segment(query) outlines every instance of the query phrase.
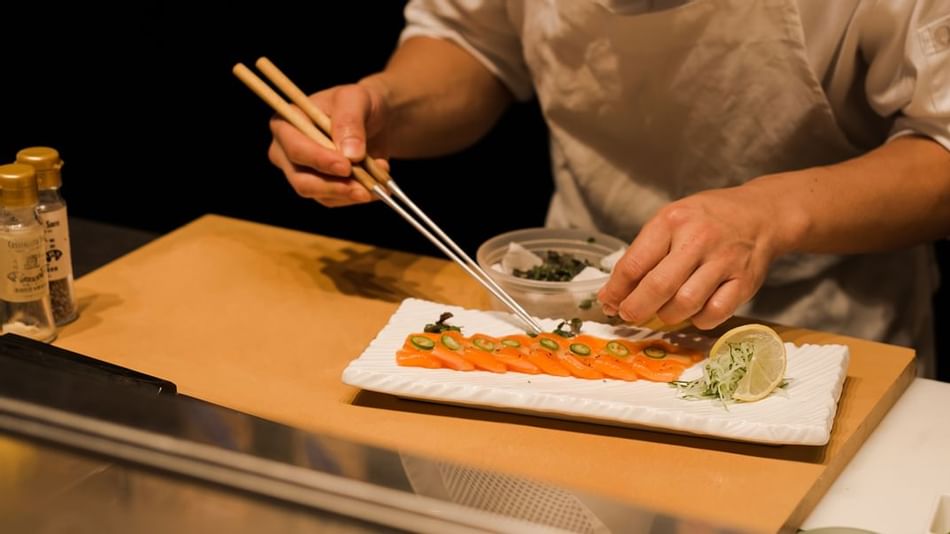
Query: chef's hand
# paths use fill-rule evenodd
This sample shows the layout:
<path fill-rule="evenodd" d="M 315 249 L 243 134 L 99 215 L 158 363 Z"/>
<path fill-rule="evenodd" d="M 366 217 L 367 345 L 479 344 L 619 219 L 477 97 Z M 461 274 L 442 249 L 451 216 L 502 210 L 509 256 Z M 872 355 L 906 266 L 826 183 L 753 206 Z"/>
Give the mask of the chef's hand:
<path fill-rule="evenodd" d="M 654 314 L 667 325 L 689 320 L 700 329 L 713 328 L 732 316 L 738 307 L 748 301 L 762 285 L 770 262 L 783 250 L 783 240 L 776 220 L 774 200 L 750 183 L 743 186 L 705 191 L 674 202 L 661 209 L 645 226 L 616 265 L 610 278 L 597 297 L 608 315 L 618 315 L 625 321 L 638 325 L 651 319 Z"/>
<path fill-rule="evenodd" d="M 352 163 L 362 160 L 368 152 L 376 158 L 385 157 L 384 122 L 386 113 L 383 97 L 369 85 L 351 84 L 334 87 L 309 96 L 332 121 L 332 140 L 341 151 L 329 150 L 312 141 L 284 119 L 276 116 L 269 121 L 273 139 L 268 152 L 269 160 L 284 173 L 289 183 L 300 196 L 314 199 L 328 208 L 368 202 L 375 198 L 350 175 Z M 388 163 L 385 159 L 376 159 L 381 167 L 388 170 Z"/>

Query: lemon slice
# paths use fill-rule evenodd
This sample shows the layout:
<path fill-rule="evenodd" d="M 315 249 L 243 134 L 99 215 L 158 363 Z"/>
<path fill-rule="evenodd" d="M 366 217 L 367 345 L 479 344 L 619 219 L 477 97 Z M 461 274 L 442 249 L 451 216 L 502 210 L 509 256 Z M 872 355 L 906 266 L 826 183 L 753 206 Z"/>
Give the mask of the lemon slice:
<path fill-rule="evenodd" d="M 749 402 L 759 400 L 767 396 L 783 382 L 786 368 L 786 352 L 784 343 L 775 331 L 767 326 L 759 324 L 748 324 L 733 329 L 720 336 L 710 351 L 710 358 L 731 354 L 750 358 L 746 372 L 738 382 L 732 396 L 734 400 Z"/>

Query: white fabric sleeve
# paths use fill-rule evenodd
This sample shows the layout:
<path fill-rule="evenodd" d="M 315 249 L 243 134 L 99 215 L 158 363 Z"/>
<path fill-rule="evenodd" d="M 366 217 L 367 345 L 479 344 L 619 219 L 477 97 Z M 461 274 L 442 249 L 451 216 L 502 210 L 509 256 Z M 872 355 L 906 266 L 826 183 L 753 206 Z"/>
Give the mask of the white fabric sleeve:
<path fill-rule="evenodd" d="M 950 0 L 877 0 L 861 21 L 861 50 L 869 66 L 865 88 L 868 100 L 875 112 L 885 117 L 896 115 L 896 120 L 890 133 L 890 139 L 906 135 L 915 134 L 928 136 L 950 150 Z"/>
<path fill-rule="evenodd" d="M 509 15 L 507 0 L 411 0 L 405 8 L 406 26 L 400 37 L 400 43 L 415 36 L 425 36 L 449 40 L 466 50 L 503 82 L 518 100 L 529 100 L 534 92 L 530 75 L 525 64 L 520 37 Z"/>

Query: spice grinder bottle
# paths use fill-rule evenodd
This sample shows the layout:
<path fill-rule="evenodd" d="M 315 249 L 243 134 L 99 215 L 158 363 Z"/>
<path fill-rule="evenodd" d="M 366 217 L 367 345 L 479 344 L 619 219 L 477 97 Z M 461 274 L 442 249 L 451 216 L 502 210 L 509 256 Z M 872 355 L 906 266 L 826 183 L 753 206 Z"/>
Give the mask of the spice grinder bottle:
<path fill-rule="evenodd" d="M 63 163 L 57 150 L 47 147 L 31 147 L 18 151 L 17 162 L 30 165 L 35 169 L 37 183 L 39 191 L 37 211 L 45 230 L 46 246 L 46 255 L 51 303 L 55 324 L 61 326 L 74 320 L 77 316 L 77 308 L 73 286 L 73 276 L 66 203 L 59 190 L 62 184 L 61 171 Z"/>
<path fill-rule="evenodd" d="M 0 166 L 0 255 L 0 296 L 4 309 L 3 333 L 12 333 L 47 342 L 55 338 L 56 330 L 52 314 L 47 273 L 44 229 L 37 214 L 38 194 L 35 172 L 32 166 L 14 163 Z"/>

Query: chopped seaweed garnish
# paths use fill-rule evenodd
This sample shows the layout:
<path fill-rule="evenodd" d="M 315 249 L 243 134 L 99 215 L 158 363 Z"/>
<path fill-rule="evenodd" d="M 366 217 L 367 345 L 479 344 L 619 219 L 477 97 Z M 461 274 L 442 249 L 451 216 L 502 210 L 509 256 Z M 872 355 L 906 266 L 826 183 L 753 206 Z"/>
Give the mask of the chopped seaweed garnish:
<path fill-rule="evenodd" d="M 440 333 L 448 331 L 454 331 L 461 332 L 461 328 L 457 326 L 448 324 L 445 322 L 449 319 L 453 317 L 453 314 L 449 312 L 443 312 L 436 323 L 427 323 L 424 328 L 424 332 L 429 333 Z"/>
<path fill-rule="evenodd" d="M 512 274 L 517 277 L 542 281 L 570 281 L 586 267 L 594 265 L 589 261 L 577 259 L 571 253 L 559 253 L 555 251 L 547 251 L 546 256 L 541 264 L 526 270 L 514 269 Z"/>
<path fill-rule="evenodd" d="M 571 338 L 580 333 L 583 322 L 578 318 L 573 318 L 569 321 L 561 321 L 553 332 L 555 334 L 565 338 Z"/>

